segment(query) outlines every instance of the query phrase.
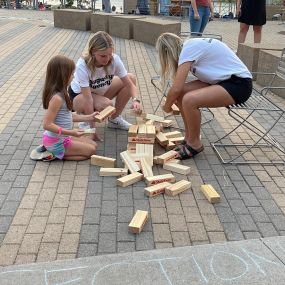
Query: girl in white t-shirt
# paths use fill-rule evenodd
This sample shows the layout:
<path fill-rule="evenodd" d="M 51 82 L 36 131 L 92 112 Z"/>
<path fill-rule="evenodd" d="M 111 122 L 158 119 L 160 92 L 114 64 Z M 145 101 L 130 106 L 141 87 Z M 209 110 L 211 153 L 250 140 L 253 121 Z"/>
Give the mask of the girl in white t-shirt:
<path fill-rule="evenodd" d="M 69 95 L 73 102 L 73 108 L 77 113 L 90 114 L 95 110 L 100 112 L 108 106 L 113 105 L 112 99 L 116 98 L 115 106 L 116 111 L 109 119 L 108 126 L 112 128 L 129 129 L 130 124 L 122 118 L 121 113 L 131 97 L 132 99 L 132 107 L 135 111 L 140 112 L 142 107 L 138 98 L 138 91 L 136 85 L 136 79 L 134 75 L 127 72 L 122 61 L 118 55 L 114 54 L 114 44 L 110 34 L 99 30 L 92 38 L 89 43 L 88 54 L 78 60 L 73 80 L 69 89 Z"/>
<path fill-rule="evenodd" d="M 171 112 L 171 107 L 173 103 L 177 104 L 181 112 L 185 127 L 185 140 L 176 149 L 181 160 L 193 157 L 204 149 L 200 138 L 201 118 L 200 108 L 226 107 L 232 104 L 245 102 L 249 97 L 252 91 L 252 77 L 247 68 L 230 48 L 223 43 L 217 40 L 209 38 L 196 38 L 190 39 L 183 44 L 181 38 L 174 34 L 170 33 L 164 33 L 157 40 L 156 47 L 158 52 L 161 69 L 161 75 L 162 83 L 169 79 L 173 80 L 173 84 L 168 93 L 166 102 L 162 109 L 167 113 Z M 190 71 L 197 79 L 190 82 L 185 82 Z"/>

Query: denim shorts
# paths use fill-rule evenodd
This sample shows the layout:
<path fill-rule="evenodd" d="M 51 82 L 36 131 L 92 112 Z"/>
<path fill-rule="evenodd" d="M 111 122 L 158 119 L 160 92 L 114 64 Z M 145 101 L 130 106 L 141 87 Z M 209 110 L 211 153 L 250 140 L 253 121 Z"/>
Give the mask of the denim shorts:
<path fill-rule="evenodd" d="M 223 87 L 233 98 L 235 102 L 235 104 L 239 104 L 243 103 L 248 100 L 252 92 L 252 79 L 250 78 L 243 78 L 233 75 L 228 79 L 217 83 L 217 84 Z"/>

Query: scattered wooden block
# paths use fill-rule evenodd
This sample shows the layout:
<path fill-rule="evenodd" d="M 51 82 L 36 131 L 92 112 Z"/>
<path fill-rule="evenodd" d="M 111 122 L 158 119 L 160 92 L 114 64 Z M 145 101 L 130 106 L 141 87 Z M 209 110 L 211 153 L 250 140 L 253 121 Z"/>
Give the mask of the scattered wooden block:
<path fill-rule="evenodd" d="M 177 145 L 172 142 L 168 141 L 168 143 L 166 147 L 166 150 L 171 151 L 169 150 L 173 150 L 176 146 Z"/>
<path fill-rule="evenodd" d="M 180 193 L 185 191 L 191 187 L 191 182 L 190 182 L 186 180 L 182 180 L 178 182 L 169 186 L 167 186 L 165 190 L 165 194 L 171 196 L 175 196 L 179 194 Z"/>
<path fill-rule="evenodd" d="M 105 167 L 113 168 L 115 167 L 116 159 L 102 156 L 94 155 L 92 155 L 91 158 L 91 164 L 94 165 Z"/>
<path fill-rule="evenodd" d="M 175 159 L 180 155 L 175 151 L 171 150 L 157 157 L 157 160 L 159 164 L 163 164 L 167 162 L 173 160 L 171 159 Z"/>
<path fill-rule="evenodd" d="M 180 111 L 177 105 L 175 104 L 174 103 L 171 107 L 173 115 L 179 115 L 180 113 Z"/>
<path fill-rule="evenodd" d="M 210 203 L 216 203 L 220 202 L 220 196 L 213 187 L 213 186 L 209 184 L 204 184 L 206 185 L 201 185 L 201 190 L 202 192 Z"/>
<path fill-rule="evenodd" d="M 174 138 L 181 137 L 183 136 L 181 132 L 177 131 L 171 131 L 173 132 L 168 132 L 164 133 L 165 137 L 168 139 Z"/>
<path fill-rule="evenodd" d="M 163 131 L 163 127 L 162 123 L 156 122 L 154 122 L 156 133 L 162 132 Z"/>
<path fill-rule="evenodd" d="M 167 128 L 168 127 L 172 126 L 174 123 L 172 120 L 165 120 L 161 122 L 163 127 Z"/>
<path fill-rule="evenodd" d="M 183 143 L 181 142 L 185 139 L 182 135 L 182 137 L 178 137 L 170 138 L 169 141 L 170 142 L 176 145 L 179 144 Z"/>
<path fill-rule="evenodd" d="M 161 122 L 165 121 L 164 117 L 159 116 L 151 114 L 146 114 L 145 119 L 150 120 L 156 121 L 157 122 Z"/>
<path fill-rule="evenodd" d="M 124 176 L 118 179 L 117 180 L 117 185 L 121 187 L 126 187 L 142 180 L 144 175 L 138 172 L 134 172 L 134 173 Z"/>
<path fill-rule="evenodd" d="M 96 122 L 100 122 L 100 123 L 104 121 L 107 117 L 110 117 L 114 112 L 115 114 L 116 109 L 112 106 L 108 106 L 97 115 L 95 116 L 95 120 Z"/>
<path fill-rule="evenodd" d="M 129 232 L 137 234 L 139 234 L 142 230 L 148 219 L 148 213 L 147 211 L 137 210 L 130 223 L 128 227 L 129 228 Z"/>
<path fill-rule="evenodd" d="M 146 159 L 146 158 L 143 157 L 143 159 L 142 157 L 140 161 L 141 165 L 142 172 L 144 176 L 145 177 L 152 177 L 153 175 L 152 167 L 151 166 Z"/>
<path fill-rule="evenodd" d="M 100 168 L 100 170 L 99 175 L 102 176 L 124 176 L 128 175 L 128 169 L 124 168 Z"/>
<path fill-rule="evenodd" d="M 146 187 L 144 192 L 146 196 L 151 197 L 158 196 L 156 195 L 162 194 L 166 191 L 165 190 L 166 187 L 172 185 L 168 182 L 163 182 L 152 186 Z"/>
<path fill-rule="evenodd" d="M 131 125 L 129 128 L 128 132 L 128 136 L 131 137 L 136 137 L 138 132 L 138 125 Z"/>
<path fill-rule="evenodd" d="M 163 163 L 163 168 L 170 171 L 177 173 L 184 174 L 182 175 L 186 175 L 190 174 L 190 172 L 191 168 L 187 166 L 180 164 L 171 162 L 173 161 L 171 159 L 171 161 L 164 164 Z"/>
<path fill-rule="evenodd" d="M 171 174 L 162 174 L 164 175 L 159 175 L 150 177 L 146 177 L 145 179 L 148 186 L 155 185 L 159 183 L 166 182 L 175 182 L 175 177 Z"/>
<path fill-rule="evenodd" d="M 166 147 L 168 143 L 168 140 L 164 134 L 165 133 L 160 132 L 158 134 L 157 132 L 156 139 L 157 141 L 161 146 Z"/>
<path fill-rule="evenodd" d="M 120 156 L 122 160 L 131 173 L 134 173 L 140 171 L 140 169 L 133 159 L 131 157 L 127 151 L 125 151 L 120 153 Z"/>

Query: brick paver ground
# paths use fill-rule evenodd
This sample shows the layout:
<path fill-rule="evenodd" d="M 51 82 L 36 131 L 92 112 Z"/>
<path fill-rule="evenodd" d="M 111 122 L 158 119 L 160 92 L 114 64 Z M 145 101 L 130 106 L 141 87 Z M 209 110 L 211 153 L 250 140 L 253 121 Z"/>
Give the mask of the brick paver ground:
<path fill-rule="evenodd" d="M 116 187 L 116 179 L 99 177 L 99 168 L 90 165 L 90 161 L 78 162 L 65 162 L 57 161 L 50 163 L 34 162 L 29 159 L 29 152 L 41 142 L 43 110 L 41 104 L 41 93 L 47 63 L 52 56 L 59 53 L 64 54 L 76 61 L 85 49 L 91 33 L 53 28 L 52 12 L 18 11 L 0 9 L 0 153 L 0 265 L 4 265 L 55 260 L 112 253 L 135 251 L 265 237 L 285 234 L 285 166 L 223 166 L 209 144 L 226 132 L 234 122 L 228 118 L 225 109 L 215 110 L 215 120 L 203 127 L 202 136 L 205 151 L 193 160 L 185 161 L 184 164 L 191 166 L 191 174 L 187 177 L 192 183 L 192 190 L 175 197 L 161 196 L 150 199 L 143 194 L 144 181 L 125 188 Z M 149 81 L 156 73 L 156 55 L 154 47 L 136 41 L 114 38 L 117 53 L 121 56 L 129 71 L 136 74 L 144 108 L 146 112 L 152 113 L 157 105 L 160 94 L 158 94 Z M 127 148 L 127 132 L 107 129 L 103 124 L 98 129 L 105 141 L 98 146 L 98 154 L 113 157 L 120 161 L 119 153 Z M 237 48 L 238 23 L 234 21 L 213 21 L 207 27 L 207 32 L 222 34 L 224 40 L 233 50 Z M 149 210 L 151 218 L 141 234 L 136 236 L 128 232 L 128 224 L 136 209 Z M 267 44 L 277 42 L 285 44 L 284 36 L 277 33 L 285 27 L 275 22 L 270 22 L 264 27 L 263 40 Z M 212 183 L 222 197 L 220 204 L 210 205 L 198 189 L 202 183 Z M 285 143 L 284 118 L 275 129 L 274 134 L 284 147 Z M 255 123 L 264 124 L 269 118 L 257 115 Z M 235 139 L 245 142 L 249 138 L 241 131 Z M 276 96 L 272 99 L 285 108 L 284 100 Z M 167 171 L 154 166 L 154 174 L 161 174 Z M 125 117 L 132 122 L 136 122 L 134 118 L 126 112 Z M 163 153 L 162 149 L 155 146 L 156 153 Z M 257 151 L 253 155 L 257 157 L 265 155 Z M 187 29 L 188 23 L 184 22 L 183 29 Z M 176 175 L 177 179 L 186 178 L 181 175 Z M 248 40 L 252 40 L 251 32 Z"/>

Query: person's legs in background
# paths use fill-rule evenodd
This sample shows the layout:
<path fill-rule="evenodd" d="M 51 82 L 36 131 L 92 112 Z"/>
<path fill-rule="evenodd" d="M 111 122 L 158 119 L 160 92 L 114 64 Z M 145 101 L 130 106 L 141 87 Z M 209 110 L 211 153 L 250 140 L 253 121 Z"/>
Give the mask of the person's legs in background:
<path fill-rule="evenodd" d="M 195 19 L 194 16 L 194 11 L 192 7 L 190 7 L 189 19 L 190 23 L 190 28 L 191 34 L 199 33 L 203 33 L 204 30 L 209 20 L 210 15 L 210 11 L 209 7 L 203 7 L 199 6 L 201 7 L 197 7 L 198 12 L 200 17 L 200 19 Z"/>
<path fill-rule="evenodd" d="M 240 23 L 240 30 L 238 38 L 238 43 L 244 43 L 246 38 L 247 33 L 249 29 L 249 25 L 248 25 L 244 23 Z"/>
<path fill-rule="evenodd" d="M 261 42 L 261 38 L 262 26 L 258 26 L 254 25 L 253 27 L 254 37 L 254 43 L 259 43 Z"/>

